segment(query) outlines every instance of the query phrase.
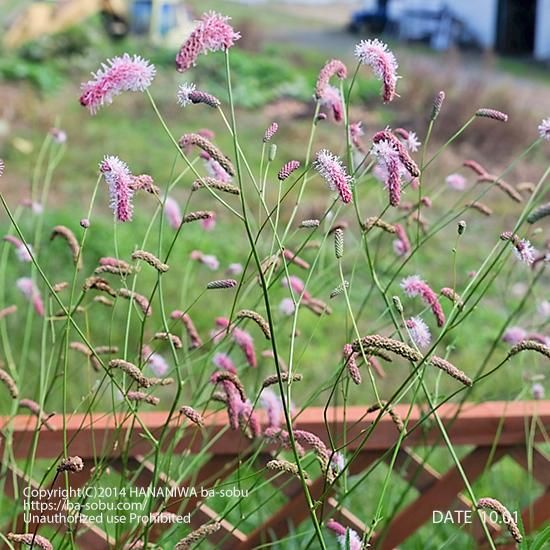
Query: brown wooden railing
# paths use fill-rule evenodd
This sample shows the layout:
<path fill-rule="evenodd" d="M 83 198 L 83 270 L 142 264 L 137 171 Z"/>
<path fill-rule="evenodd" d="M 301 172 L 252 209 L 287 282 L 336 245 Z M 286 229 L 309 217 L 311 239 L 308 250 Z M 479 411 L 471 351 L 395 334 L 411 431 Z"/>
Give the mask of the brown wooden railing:
<path fill-rule="evenodd" d="M 544 487 L 543 493 L 521 512 L 524 529 L 529 534 L 550 520 L 550 460 L 538 447 L 541 442 L 547 442 L 550 431 L 550 401 L 524 402 L 492 402 L 481 404 L 464 404 L 458 412 L 456 405 L 444 404 L 437 410 L 454 446 L 472 446 L 471 450 L 461 460 L 462 468 L 472 483 L 505 456 L 509 456 Z M 397 453 L 394 472 L 418 490 L 417 499 L 402 508 L 371 541 L 375 548 L 394 549 L 432 518 L 432 510 L 472 510 L 472 503 L 465 495 L 462 477 L 454 465 L 444 472 L 436 471 L 420 459 L 413 450 L 415 446 L 440 446 L 444 444 L 439 429 L 431 422 L 420 422 L 429 411 L 413 407 L 409 417 L 408 432 Z M 88 481 L 95 457 L 105 457 L 110 466 L 131 477 L 134 486 L 147 487 L 154 481 L 154 467 L 146 458 L 151 452 L 151 444 L 144 434 L 144 425 L 156 438 L 165 427 L 167 412 L 141 412 L 139 422 L 131 418 L 106 414 L 75 415 L 66 419 L 65 425 L 69 454 L 81 456 L 86 465 L 84 471 L 70 476 L 71 487 L 84 487 Z M 379 461 L 390 462 L 399 433 L 389 415 L 383 415 L 368 437 L 363 437 L 378 413 L 366 414 L 363 407 L 330 408 L 325 416 L 322 408 L 307 408 L 295 418 L 295 428 L 310 431 L 329 444 L 328 427 L 333 441 L 339 441 L 345 431 L 347 453 L 358 451 L 349 468 L 352 475 L 362 474 Z M 241 434 L 228 430 L 226 413 L 206 414 L 206 427 L 203 433 L 192 424 L 181 426 L 182 418 L 176 417 L 171 421 L 163 440 L 175 445 L 172 452 L 197 452 L 209 440 L 208 459 L 192 480 L 196 486 L 211 486 L 230 475 L 242 459 L 257 451 L 257 445 Z M 308 518 L 310 513 L 299 479 L 266 472 L 288 501 L 253 531 L 245 533 L 226 520 L 221 520 L 221 529 L 208 540 L 220 548 L 245 550 L 284 537 L 290 529 Z M 36 443 L 36 458 L 55 459 L 63 455 L 63 419 L 57 416 L 50 419 L 51 430 L 41 425 L 39 436 L 36 440 L 37 419 L 27 416 L 0 419 L 1 434 L 11 433 L 11 455 L 17 459 L 28 457 Z M 362 534 L 369 527 L 360 518 L 338 502 L 337 495 L 322 477 L 308 481 L 311 498 L 322 503 L 316 507 L 317 514 L 325 519 L 332 517 Z M 216 512 L 198 498 L 168 500 L 165 510 L 180 514 L 192 510 L 192 524 L 196 526 L 218 519 Z M 2 465 L 4 492 L 22 504 L 21 492 L 25 486 L 39 487 L 38 480 L 28 479 L 17 467 Z M 76 532 L 79 548 L 95 550 L 114 547 L 113 543 L 98 525 L 81 524 Z M 486 521 L 491 535 L 505 547 L 510 541 L 503 526 Z M 486 541 L 480 525 L 472 514 L 471 535 L 482 548 Z M 260 469 L 271 458 L 276 449 L 263 446 L 255 459 Z M 17 526 L 18 532 L 34 532 L 37 526 L 25 524 L 21 512 Z M 176 482 L 161 473 L 155 484 L 173 488 Z M 409 411 L 409 405 L 397 405 L 394 410 L 404 419 Z M 1 437 L 0 449 L 5 457 L 6 439 Z M 56 486 L 65 487 L 63 476 L 58 476 Z M 128 455 L 120 456 L 123 448 L 129 449 Z M 159 534 L 153 529 L 151 539 Z"/>

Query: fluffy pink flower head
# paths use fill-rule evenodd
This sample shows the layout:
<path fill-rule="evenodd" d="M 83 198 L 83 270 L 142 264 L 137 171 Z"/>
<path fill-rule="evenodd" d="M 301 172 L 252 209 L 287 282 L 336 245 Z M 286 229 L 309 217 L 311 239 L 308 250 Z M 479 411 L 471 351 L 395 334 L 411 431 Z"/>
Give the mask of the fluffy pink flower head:
<path fill-rule="evenodd" d="M 445 322 L 445 316 L 442 308 L 437 296 L 427 283 L 421 279 L 418 275 L 412 275 L 402 280 L 401 287 L 407 296 L 411 297 L 420 296 L 425 303 L 431 308 L 437 322 L 438 326 L 443 326 Z"/>
<path fill-rule="evenodd" d="M 220 370 L 224 370 L 233 374 L 237 374 L 237 370 L 231 358 L 227 354 L 219 352 L 215 354 L 212 360 L 213 364 Z"/>
<path fill-rule="evenodd" d="M 109 187 L 110 201 L 110 206 L 115 214 L 115 219 L 121 222 L 131 221 L 133 210 L 132 200 L 133 196 L 133 188 L 132 190 L 133 179 L 132 175 L 127 165 L 117 157 L 113 156 L 105 156 L 104 160 L 100 163 L 99 167 Z"/>
<path fill-rule="evenodd" d="M 230 49 L 240 37 L 240 34 L 234 30 L 228 22 L 230 18 L 212 11 L 203 14 L 197 26 L 181 47 L 176 57 L 176 67 L 179 72 L 183 72 L 194 66 L 195 66 L 198 56 L 204 53 Z"/>
<path fill-rule="evenodd" d="M 34 282 L 31 278 L 24 277 L 20 278 L 16 281 L 16 285 L 20 292 L 24 295 L 27 300 L 31 302 L 36 312 L 40 316 L 44 316 L 44 306 L 39 291 Z"/>
<path fill-rule="evenodd" d="M 362 550 L 362 544 L 359 535 L 353 530 L 345 527 L 334 519 L 329 519 L 326 524 L 326 527 L 336 535 L 339 545 L 342 550 Z"/>
<path fill-rule="evenodd" d="M 239 263 L 231 263 L 226 270 L 227 275 L 231 275 L 235 276 L 241 274 L 243 271 L 243 266 Z"/>
<path fill-rule="evenodd" d="M 420 147 L 422 144 L 421 142 L 414 131 L 409 131 L 406 139 L 404 139 L 404 143 L 408 150 L 412 152 L 417 152 Z"/>
<path fill-rule="evenodd" d="M 215 213 L 212 213 L 212 215 L 202 220 L 201 221 L 202 228 L 206 231 L 211 231 L 215 228 L 216 224 L 216 218 Z"/>
<path fill-rule="evenodd" d="M 347 173 L 340 159 L 328 150 L 324 149 L 317 153 L 313 166 L 325 180 L 330 189 L 338 193 L 341 199 L 345 204 L 349 204 L 352 200 L 351 184 L 352 178 Z"/>
<path fill-rule="evenodd" d="M 412 317 L 405 322 L 409 335 L 411 339 L 418 348 L 426 348 L 430 345 L 431 339 L 431 334 L 429 328 L 423 320 L 419 317 Z"/>
<path fill-rule="evenodd" d="M 148 61 L 136 55 L 132 57 L 126 53 L 122 56 L 118 56 L 109 60 L 93 75 L 93 79 L 81 85 L 82 91 L 80 98 L 81 105 L 87 107 L 91 114 L 95 114 L 101 106 L 112 103 L 114 97 L 126 91 L 143 92 L 150 86 L 154 78 L 156 70 Z"/>
<path fill-rule="evenodd" d="M 537 400 L 541 400 L 544 399 L 545 394 L 545 390 L 543 385 L 539 383 L 534 383 L 531 388 L 533 399 Z"/>
<path fill-rule="evenodd" d="M 268 421 L 268 426 L 274 428 L 280 428 L 282 423 L 283 415 L 283 406 L 280 397 L 269 387 L 262 390 L 260 397 L 260 404 L 262 408 L 266 410 Z"/>
<path fill-rule="evenodd" d="M 168 363 L 166 361 L 161 355 L 155 352 L 148 346 L 144 345 L 142 349 L 142 357 L 156 377 L 164 377 L 168 373 L 169 369 Z"/>
<path fill-rule="evenodd" d="M 279 310 L 282 315 L 286 316 L 290 316 L 294 314 L 295 310 L 295 306 L 294 301 L 290 298 L 285 298 L 280 302 L 279 306 Z"/>
<path fill-rule="evenodd" d="M 347 77 L 347 69 L 344 63 L 336 58 L 326 63 L 319 73 L 315 91 L 315 97 L 319 100 L 323 99 L 325 94 L 326 89 L 332 76 L 336 76 L 338 79 L 342 80 Z"/>
<path fill-rule="evenodd" d="M 321 105 L 331 109 L 335 122 L 341 122 L 343 118 L 343 113 L 344 109 L 341 94 L 339 89 L 331 85 L 327 85 L 324 91 L 323 96 L 320 101 Z"/>
<path fill-rule="evenodd" d="M 388 48 L 386 44 L 376 39 L 371 40 L 362 40 L 355 48 L 355 54 L 362 64 L 368 65 L 372 70 L 377 78 L 383 82 L 382 95 L 384 102 L 389 102 L 393 100 L 396 94 L 397 74 L 398 65 L 395 56 Z"/>
<path fill-rule="evenodd" d="M 22 262 L 32 262 L 32 257 L 31 255 L 32 251 L 32 247 L 29 245 L 25 246 L 25 245 L 21 240 L 16 237 L 11 235 L 7 235 L 3 239 L 13 245 L 15 248 L 18 259 Z"/>
<path fill-rule="evenodd" d="M 522 239 L 516 243 L 513 250 L 516 257 L 522 262 L 528 265 L 532 264 L 536 256 L 536 250 L 527 239 Z"/>
<path fill-rule="evenodd" d="M 210 269 L 214 271 L 218 269 L 220 264 L 216 256 L 210 255 L 205 254 L 198 250 L 191 251 L 190 258 L 194 260 L 198 261 Z"/>
<path fill-rule="evenodd" d="M 545 119 L 544 119 L 538 127 L 539 134 L 541 138 L 547 141 L 550 141 L 550 117 L 549 117 Z"/>
<path fill-rule="evenodd" d="M 179 205 L 176 200 L 170 197 L 167 197 L 164 204 L 164 214 L 169 224 L 172 228 L 177 230 L 181 226 L 182 220 L 182 216 L 181 211 Z"/>
<path fill-rule="evenodd" d="M 506 329 L 502 337 L 502 340 L 507 343 L 512 345 L 516 345 L 527 338 L 527 331 L 522 328 L 517 326 L 513 326 Z"/>
<path fill-rule="evenodd" d="M 448 186 L 455 190 L 460 191 L 464 190 L 466 186 L 466 181 L 465 177 L 458 173 L 454 173 L 447 176 L 445 180 Z"/>

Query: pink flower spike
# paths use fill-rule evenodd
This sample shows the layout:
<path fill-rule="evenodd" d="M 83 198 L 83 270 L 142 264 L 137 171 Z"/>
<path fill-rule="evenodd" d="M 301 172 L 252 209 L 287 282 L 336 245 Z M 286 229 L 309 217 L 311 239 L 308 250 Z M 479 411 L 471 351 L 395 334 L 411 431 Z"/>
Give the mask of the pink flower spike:
<path fill-rule="evenodd" d="M 164 204 L 164 214 L 169 224 L 173 229 L 177 230 L 181 225 L 183 220 L 180 208 L 176 200 L 170 197 L 167 197 Z"/>
<path fill-rule="evenodd" d="M 213 214 L 213 215 L 209 217 L 202 220 L 201 221 L 202 228 L 206 231 L 210 232 L 211 231 L 215 228 L 216 224 L 216 217 L 214 213 Z"/>
<path fill-rule="evenodd" d="M 263 142 L 266 143 L 270 141 L 277 132 L 279 127 L 277 123 L 273 122 L 265 131 L 263 138 Z"/>
<path fill-rule="evenodd" d="M 545 119 L 544 119 L 538 127 L 539 134 L 541 138 L 547 141 L 550 141 L 550 117 L 549 117 Z"/>
<path fill-rule="evenodd" d="M 231 175 L 227 173 L 223 167 L 216 160 L 212 158 L 205 158 L 205 166 L 209 176 L 220 181 L 224 183 L 231 183 L 232 179 Z"/>
<path fill-rule="evenodd" d="M 169 367 L 165 359 L 159 354 L 155 352 L 148 346 L 144 345 L 142 349 L 142 357 L 156 377 L 160 378 L 165 376 L 169 371 Z"/>
<path fill-rule="evenodd" d="M 414 344 L 419 348 L 426 348 L 430 345 L 431 339 L 431 334 L 429 329 L 425 322 L 419 317 L 412 317 L 405 322 L 409 335 Z"/>
<path fill-rule="evenodd" d="M 325 106 L 331 109 L 335 122 L 341 122 L 343 118 L 343 113 L 344 109 L 341 95 L 340 90 L 331 85 L 327 85 L 325 89 L 324 94 L 320 102 L 322 106 Z"/>
<path fill-rule="evenodd" d="M 377 161 L 378 174 L 384 182 L 389 194 L 389 201 L 390 205 L 395 207 L 399 205 L 401 198 L 402 177 L 404 176 L 405 171 L 400 160 L 398 151 L 386 140 L 381 140 L 373 145 L 372 150 L 373 155 L 376 157 Z"/>
<path fill-rule="evenodd" d="M 386 44 L 376 39 L 371 40 L 362 40 L 355 48 L 355 56 L 359 59 L 361 63 L 370 67 L 374 73 L 377 79 L 383 82 L 382 96 L 385 103 L 393 100 L 396 95 L 397 73 L 398 64 L 394 55 L 388 48 Z"/>
<path fill-rule="evenodd" d="M 212 360 L 213 364 L 220 370 L 224 370 L 233 374 L 237 374 L 237 370 L 231 358 L 227 354 L 223 353 L 216 353 Z"/>
<path fill-rule="evenodd" d="M 305 300 L 309 299 L 311 297 L 309 293 L 305 290 L 305 285 L 303 281 L 299 277 L 292 275 L 281 280 L 281 283 L 284 287 L 289 288 L 298 296 L 302 295 Z"/>
<path fill-rule="evenodd" d="M 404 256 L 408 255 L 411 250 L 410 242 L 404 228 L 401 224 L 395 224 L 395 232 L 397 239 L 393 241 L 393 247 L 395 252 L 397 256 Z"/>
<path fill-rule="evenodd" d="M 356 360 L 356 356 L 351 345 L 352 344 L 345 344 L 343 350 L 343 355 L 344 361 L 351 379 L 357 385 L 361 384 L 362 378 Z"/>
<path fill-rule="evenodd" d="M 503 341 L 512 345 L 516 345 L 527 338 L 527 331 L 522 328 L 517 326 L 507 328 L 502 337 Z"/>
<path fill-rule="evenodd" d="M 361 137 L 365 135 L 362 126 L 362 122 L 358 121 L 360 122 L 351 123 L 349 127 L 350 137 L 353 146 L 356 150 L 360 152 L 364 152 L 364 148 L 360 140 Z"/>
<path fill-rule="evenodd" d="M 351 183 L 353 179 L 347 173 L 340 159 L 325 148 L 317 153 L 313 166 L 325 180 L 331 190 L 338 193 L 343 203 L 348 204 L 352 201 Z"/>
<path fill-rule="evenodd" d="M 466 180 L 462 174 L 454 173 L 447 176 L 445 180 L 448 186 L 455 190 L 460 191 L 464 190 L 466 186 Z"/>
<path fill-rule="evenodd" d="M 280 428 L 282 423 L 283 415 L 283 406 L 280 397 L 269 387 L 262 390 L 260 397 L 260 404 L 262 408 L 266 410 L 268 421 L 268 426 L 272 428 Z"/>
<path fill-rule="evenodd" d="M 325 92 L 326 89 L 332 76 L 336 76 L 338 79 L 342 80 L 347 77 L 347 69 L 344 63 L 336 58 L 324 64 L 326 65 L 320 71 L 316 85 L 315 93 L 315 97 L 319 100 L 324 98 Z"/>
<path fill-rule="evenodd" d="M 441 328 L 445 323 L 445 316 L 443 310 L 436 294 L 418 275 L 413 275 L 402 280 L 401 287 L 407 296 L 411 297 L 420 296 L 425 303 L 430 306 L 438 324 Z"/>
<path fill-rule="evenodd" d="M 44 317 L 44 306 L 39 291 L 34 282 L 31 278 L 24 277 L 16 280 L 16 286 L 25 297 L 29 301 L 31 302 L 36 312 L 40 316 Z"/>
<path fill-rule="evenodd" d="M 278 177 L 279 181 L 283 181 L 287 179 L 292 173 L 300 167 L 300 162 L 296 160 L 292 160 L 283 165 L 283 166 L 278 173 Z"/>
<path fill-rule="evenodd" d="M 16 237 L 11 235 L 4 236 L 5 241 L 13 245 L 15 248 L 18 259 L 22 262 L 32 262 L 32 257 L 31 255 L 32 251 L 32 247 L 29 245 L 25 246 L 25 245 L 21 240 Z"/>
<path fill-rule="evenodd" d="M 522 262 L 528 265 L 532 264 L 537 254 L 535 249 L 527 239 L 522 239 L 516 243 L 513 250 L 516 257 Z"/>
<path fill-rule="evenodd" d="M 345 527 L 334 519 L 329 519 L 326 524 L 326 527 L 333 532 L 336 536 L 341 549 L 344 550 L 362 550 L 362 543 L 358 534 L 353 530 Z"/>
<path fill-rule="evenodd" d="M 109 187 L 110 199 L 110 206 L 115 214 L 115 219 L 121 222 L 131 221 L 133 210 L 132 200 L 133 196 L 132 183 L 133 185 L 133 178 L 127 165 L 117 157 L 113 156 L 106 156 L 99 166 L 101 172 L 102 172 Z"/>
<path fill-rule="evenodd" d="M 291 298 L 285 298 L 280 302 L 279 306 L 279 310 L 281 314 L 285 316 L 289 316 L 293 315 L 295 311 L 295 307 L 294 302 Z"/>
<path fill-rule="evenodd" d="M 236 344 L 241 348 L 244 353 L 248 363 L 253 368 L 257 367 L 257 360 L 255 351 L 254 346 L 253 339 L 250 334 L 246 331 L 237 327 L 233 331 L 233 338 Z"/>
<path fill-rule="evenodd" d="M 91 114 L 95 114 L 102 105 L 111 104 L 114 97 L 126 91 L 143 92 L 150 86 L 155 76 L 156 70 L 148 61 L 136 55 L 132 57 L 126 53 L 122 56 L 107 60 L 97 72 L 93 74 L 93 79 L 81 85 L 82 91 L 80 98 L 81 105 L 87 107 Z"/>
<path fill-rule="evenodd" d="M 229 49 L 240 38 L 240 34 L 234 30 L 228 22 L 230 18 L 212 11 L 203 14 L 197 26 L 186 41 L 181 47 L 176 57 L 176 67 L 179 72 L 183 72 L 196 65 L 197 60 L 199 55 L 206 53 Z"/>

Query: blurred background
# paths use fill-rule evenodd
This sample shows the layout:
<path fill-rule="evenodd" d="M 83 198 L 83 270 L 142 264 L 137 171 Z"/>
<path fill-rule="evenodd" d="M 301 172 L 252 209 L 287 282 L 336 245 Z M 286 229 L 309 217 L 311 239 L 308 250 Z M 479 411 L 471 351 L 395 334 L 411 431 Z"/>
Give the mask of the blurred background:
<path fill-rule="evenodd" d="M 538 137 L 537 125 L 550 114 L 550 0 L 462 0 L 458 2 L 423 0 L 318 1 L 142 0 L 66 0 L 39 2 L 4 0 L 1 5 L 3 27 L 0 64 L 0 155 L 7 163 L 0 187 L 12 207 L 29 201 L 36 162 L 44 136 L 54 128 L 62 129 L 67 149 L 56 169 L 44 215 L 46 227 L 62 223 L 78 231 L 78 220 L 83 217 L 97 176 L 97 163 L 108 153 L 126 160 L 135 173 L 150 173 L 163 190 L 171 179 L 176 155 L 143 94 L 124 94 L 93 117 L 78 103 L 80 84 L 108 58 L 126 52 L 150 59 L 158 69 L 151 91 L 175 137 L 207 127 L 215 133 L 215 143 L 225 151 L 232 151 L 232 141 L 217 112 L 202 106 L 182 108 L 176 102 L 177 85 L 187 81 L 217 96 L 227 106 L 223 54 L 201 56 L 197 67 L 182 75 L 175 70 L 175 53 L 192 30 L 196 18 L 210 8 L 230 16 L 242 37 L 230 52 L 241 143 L 252 166 L 259 166 L 264 129 L 273 121 L 279 122 L 277 167 L 294 157 L 302 161 L 314 110 L 313 91 L 319 70 L 329 58 L 342 58 L 352 74 L 355 67 L 354 46 L 361 38 L 378 37 L 389 44 L 399 62 L 398 98 L 387 106 L 380 101 L 380 84 L 365 67 L 359 73 L 353 92 L 350 121 L 363 123 L 365 145 L 372 134 L 386 126 L 414 130 L 423 141 L 434 96 L 441 89 L 448 97 L 432 134 L 431 152 L 445 142 L 480 106 L 503 110 L 511 116 L 507 125 L 480 118 L 430 168 L 422 185 L 441 198 L 424 215 L 433 222 L 449 211 L 462 195 L 446 186 L 445 177 L 461 170 L 472 191 L 476 179 L 461 166 L 465 158 L 481 162 L 490 173 L 499 174 Z M 502 283 L 453 340 L 461 365 L 475 365 L 494 337 L 493 330 L 522 298 L 526 272 L 518 272 Z M 463 288 L 505 228 L 512 228 L 519 209 L 499 190 L 490 192 L 490 205 L 497 214 L 489 219 L 471 211 L 464 215 L 469 227 L 458 263 L 457 288 Z M 177 244 L 176 256 L 184 266 L 192 249 L 199 247 L 220 258 L 220 271 L 233 262 L 246 262 L 246 239 L 239 225 L 219 211 L 218 227 L 210 234 L 190 227 L 190 239 Z M 342 352 L 333 342 L 346 340 L 345 325 L 336 337 L 333 321 L 305 316 L 302 331 L 320 344 L 312 347 L 304 335 L 301 359 L 315 377 L 315 365 L 336 365 Z M 454 278 L 448 243 L 456 237 L 453 224 L 430 240 L 431 245 L 407 267 L 422 274 L 428 266 L 440 275 L 442 286 Z M 90 266 L 112 246 L 112 217 L 104 193 L 97 202 L 93 237 L 87 245 Z M 543 147 L 514 163 L 505 178 L 512 183 L 537 182 L 548 163 L 548 147 Z M 117 235 L 121 253 L 130 254 L 135 244 L 135 227 L 145 227 L 152 214 L 151 202 L 137 196 L 136 224 L 121 224 Z M 531 390 L 519 368 L 514 374 L 517 385 L 504 378 L 480 389 L 484 399 L 508 398 Z M 326 187 L 315 181 L 300 209 L 298 219 L 319 218 L 326 208 Z M 344 146 L 342 127 L 329 119 L 317 129 L 315 148 L 327 147 L 341 155 Z M 314 295 L 329 296 L 334 280 L 320 278 L 312 283 Z M 204 331 L 212 325 L 211 307 L 200 307 L 195 320 Z M 186 201 L 191 180 L 176 186 L 172 196 L 182 204 Z M 365 216 L 383 210 L 384 194 L 369 201 Z M 61 269 L 55 254 L 43 255 L 49 273 Z M 355 286 L 359 304 L 370 281 L 366 278 Z M 9 279 L 23 275 L 22 267 L 10 263 Z M 202 194 L 199 208 L 219 208 Z M 269 185 L 269 200 L 276 201 L 277 185 Z M 169 291 L 183 299 L 177 280 Z M 7 232 L 7 217 L 0 211 L 0 226 Z M 289 201 L 281 215 L 287 219 L 294 202 Z M 391 375 L 381 383 L 391 389 L 395 381 Z M 221 231 L 231 239 L 231 248 L 219 236 Z M 534 244 L 544 247 L 542 234 Z M 377 190 L 376 182 L 368 182 L 369 189 Z"/>

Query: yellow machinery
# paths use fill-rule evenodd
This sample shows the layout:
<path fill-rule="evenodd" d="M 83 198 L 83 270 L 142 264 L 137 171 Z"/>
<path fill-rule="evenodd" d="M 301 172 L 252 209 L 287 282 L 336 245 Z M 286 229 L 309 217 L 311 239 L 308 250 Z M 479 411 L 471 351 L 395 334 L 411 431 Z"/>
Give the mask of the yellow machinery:
<path fill-rule="evenodd" d="M 125 0 L 60 0 L 34 1 L 17 14 L 9 25 L 3 39 L 3 45 L 11 49 L 44 35 L 57 33 L 83 21 L 93 15 L 99 13 L 103 14 L 107 32 L 114 37 L 124 35 L 131 27 L 133 17 L 141 15 L 141 32 L 143 32 L 143 18 L 147 21 L 147 32 L 154 42 L 161 42 L 166 45 L 176 44 L 186 38 L 194 27 L 189 12 L 185 9 L 180 0 L 137 0 L 133 2 Z"/>

